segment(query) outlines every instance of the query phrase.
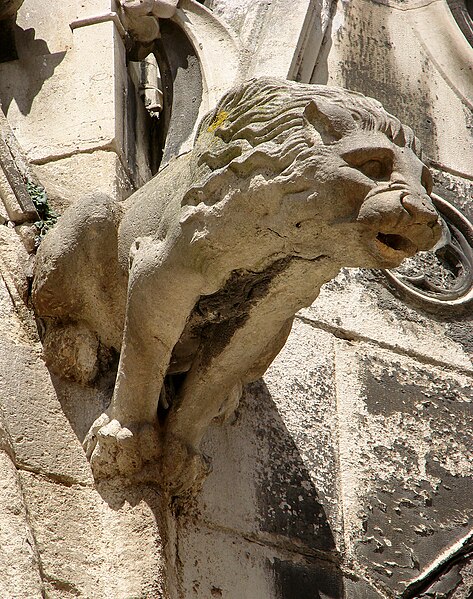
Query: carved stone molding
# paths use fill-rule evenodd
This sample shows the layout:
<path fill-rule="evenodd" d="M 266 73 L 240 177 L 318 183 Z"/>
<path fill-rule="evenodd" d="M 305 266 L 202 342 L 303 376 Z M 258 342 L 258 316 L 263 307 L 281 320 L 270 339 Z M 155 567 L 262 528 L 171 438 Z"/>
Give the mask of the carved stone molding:
<path fill-rule="evenodd" d="M 197 125 L 207 112 L 216 105 L 222 94 L 242 79 L 242 70 L 240 50 L 240 43 L 234 34 L 209 10 L 201 4 L 193 0 L 181 0 L 175 14 L 171 20 L 183 31 L 195 50 L 202 73 L 202 83 L 203 93 L 198 115 L 193 132 L 187 139 L 181 151 L 190 150 L 197 130 Z M 219 69 L 218 65 L 225 65 Z"/>
<path fill-rule="evenodd" d="M 473 46 L 473 5 L 471 1 L 461 0 L 447 0 L 447 3 L 459 27 L 469 43 Z"/>
<path fill-rule="evenodd" d="M 21 150 L 2 110 L 0 108 L 0 199 L 3 203 L 5 210 L 4 218 L 16 224 L 36 221 L 40 219 L 27 188 L 28 182 L 39 187 L 39 183 L 31 170 L 26 157 Z"/>
<path fill-rule="evenodd" d="M 384 271 L 386 276 L 391 283 L 404 294 L 424 306 L 436 308 L 446 307 L 450 308 L 469 305 L 473 299 L 473 224 L 456 208 L 450 202 L 433 193 L 432 199 L 444 222 L 444 233 L 439 243 L 430 251 L 421 253 L 405 261 L 402 266 L 396 269 Z"/>
<path fill-rule="evenodd" d="M 415 579 L 409 582 L 401 596 L 401 599 L 420 599 L 424 598 L 440 599 L 443 597 L 454 597 L 450 594 L 456 589 L 458 584 L 462 582 L 463 578 L 459 573 L 463 566 L 467 566 L 473 556 L 473 530 L 470 530 L 466 535 L 444 551 Z M 452 577 L 447 576 L 453 573 Z"/>

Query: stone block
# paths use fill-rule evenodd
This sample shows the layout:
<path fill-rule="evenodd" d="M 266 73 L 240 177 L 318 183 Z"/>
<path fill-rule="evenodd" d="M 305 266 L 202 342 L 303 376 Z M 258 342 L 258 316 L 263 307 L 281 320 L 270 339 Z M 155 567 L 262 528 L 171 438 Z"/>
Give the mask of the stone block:
<path fill-rule="evenodd" d="M 263 597 L 272 597 L 273 584 L 267 562 L 267 553 L 261 546 L 247 542 L 245 539 L 225 532 L 213 530 L 197 525 L 193 525 L 179 530 L 179 556 L 182 567 L 180 574 L 182 589 L 182 596 L 188 599 L 242 599 L 259 599 Z"/>
<path fill-rule="evenodd" d="M 341 471 L 340 484 L 345 523 L 345 540 L 348 553 L 374 578 L 392 593 L 401 593 L 410 582 L 424 572 L 435 559 L 468 532 L 473 512 L 471 501 L 473 490 L 471 451 L 473 436 L 473 421 L 471 411 L 472 394 L 470 377 L 458 371 L 442 369 L 363 344 L 340 341 L 336 354 L 336 375 L 339 412 L 340 465 Z"/>
<path fill-rule="evenodd" d="M 250 542 L 246 539 L 222 530 L 212 529 L 198 525 L 179 530 L 179 556 L 182 564 L 181 577 L 182 585 L 181 594 L 188 599 L 259 599 L 273 597 L 283 597 L 289 599 L 309 599 L 326 596 L 335 599 L 343 599 L 343 579 L 340 571 L 335 564 L 318 560 L 308 560 L 280 549 Z"/>
<path fill-rule="evenodd" d="M 13 296 L 15 286 L 10 275 L 8 288 L 0 278 L 0 383 L 1 409 L 4 413 L 5 421 L 11 435 L 16 459 L 21 466 L 66 480 L 80 481 L 85 484 L 92 484 L 90 470 L 81 443 L 92 422 L 103 410 L 109 399 L 109 392 L 106 388 L 101 390 L 81 386 L 66 381 L 52 380 L 41 357 L 42 349 L 39 342 L 33 317 L 19 297 Z M 4 245 L 0 244 L 2 259 L 5 258 L 5 247 L 12 262 L 15 257 L 15 247 L 7 244 L 11 236 L 19 243 L 17 234 L 11 229 L 3 228 L 8 235 L 3 236 Z M 17 263 L 17 275 L 25 277 Z M 17 304 L 12 304 L 12 296 Z"/>
<path fill-rule="evenodd" d="M 128 176 L 117 154 L 112 151 L 97 150 L 92 153 L 78 154 L 58 160 L 35 166 L 35 171 L 48 193 L 50 203 L 58 213 L 62 214 L 69 205 L 79 200 L 84 196 L 94 192 L 102 192 L 118 200 L 128 197 L 132 190 Z"/>
<path fill-rule="evenodd" d="M 298 312 L 301 317 L 330 330 L 337 336 L 348 339 L 366 339 L 409 355 L 419 355 L 436 362 L 472 371 L 472 363 L 468 352 L 448 331 L 448 325 L 426 313 L 409 305 L 408 301 L 399 300 L 390 290 L 386 281 L 380 272 L 356 269 L 343 269 L 335 279 L 323 286 L 320 294 L 312 306 Z"/>
<path fill-rule="evenodd" d="M 48 41 L 48 52 L 54 53 L 70 49 L 73 43 L 73 34 L 69 24 L 76 19 L 107 12 L 111 8 L 107 0 L 90 0 L 86 3 L 79 3 L 75 0 L 63 0 L 59 5 L 51 4 L 45 4 L 40 0 L 24 0 L 17 16 L 17 25 L 26 32 L 29 28 L 30 35 L 36 38 Z"/>
<path fill-rule="evenodd" d="M 31 523 L 40 556 L 44 578 L 47 586 L 47 596 L 53 599 L 63 599 L 69 597 L 88 597 L 126 599 L 133 597 L 162 597 L 161 559 L 162 549 L 152 506 L 155 498 L 151 490 L 142 494 L 140 489 L 125 491 L 101 488 L 105 501 L 95 490 L 77 485 L 66 486 L 28 472 L 20 472 Z"/>
<path fill-rule="evenodd" d="M 4 599 L 15 599 L 19 598 L 40 599 L 44 597 L 38 557 L 34 539 L 28 523 L 28 519 L 16 468 L 9 454 L 0 450 L 0 471 L 2 475 L 0 483 L 0 596 Z M 3 432 L 0 422 L 0 433 Z"/>
<path fill-rule="evenodd" d="M 2 274 L 0 281 L 0 312 L 12 316 L 0 324 L 0 327 L 6 335 L 8 330 L 12 339 L 21 339 L 26 340 L 25 332 L 22 328 L 12 301 L 15 302 L 15 307 L 19 309 L 18 303 L 23 304 L 27 297 L 28 287 L 27 275 L 31 269 L 29 256 L 18 234 L 11 227 L 1 226 L 0 231 L 0 267 Z"/>
<path fill-rule="evenodd" d="M 93 484 L 89 466 L 79 440 L 72 429 L 62 410 L 47 370 L 41 359 L 39 344 L 29 346 L 4 339 L 0 339 L 0 384 L 2 400 L 2 406 L 15 450 L 17 462 L 20 466 L 63 479 L 83 482 L 85 484 Z"/>
<path fill-rule="evenodd" d="M 123 91 L 114 75 L 116 69 L 124 68 L 124 51 L 120 53 L 114 46 L 122 44 L 120 37 L 115 32 L 113 23 L 108 22 L 75 30 L 72 36 L 72 47 L 59 52 L 51 52 L 48 47 L 49 39 L 34 38 L 35 29 L 21 30 L 18 45 L 19 60 L 0 64 L 0 91 L 3 109 L 20 144 L 32 162 L 44 162 L 50 159 L 98 148 L 121 147 L 122 142 L 120 138 L 123 108 Z"/>
<path fill-rule="evenodd" d="M 337 463 L 334 446 L 336 435 L 335 395 L 333 385 L 333 339 L 331 335 L 300 322 L 296 322 L 286 345 L 267 372 L 263 380 L 248 387 L 233 421 L 222 426 L 213 426 L 204 442 L 204 452 L 212 458 L 213 469 L 196 501 L 195 508 L 205 520 L 269 541 L 275 538 L 286 538 L 285 542 L 315 550 L 332 552 L 335 548 L 334 536 L 340 532 L 336 486 Z"/>
<path fill-rule="evenodd" d="M 258 43 L 251 48 L 251 58 L 247 76 L 277 76 L 285 78 L 293 78 L 297 72 L 298 61 L 304 47 L 304 38 L 307 34 L 308 21 L 316 15 L 319 19 L 324 17 L 319 3 L 311 3 L 306 0 L 298 0 L 290 2 L 282 0 L 274 4 L 261 6 L 258 24 L 260 28 Z M 322 39 L 322 29 L 318 27 L 311 31 L 313 45 L 318 49 Z"/>

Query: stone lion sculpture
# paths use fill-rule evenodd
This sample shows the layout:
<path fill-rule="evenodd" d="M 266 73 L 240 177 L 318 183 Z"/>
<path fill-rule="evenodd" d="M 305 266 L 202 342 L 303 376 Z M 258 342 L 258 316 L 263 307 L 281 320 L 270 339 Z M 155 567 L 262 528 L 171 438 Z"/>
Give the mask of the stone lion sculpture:
<path fill-rule="evenodd" d="M 114 392 L 108 411 L 93 424 L 84 443 L 96 478 L 123 476 L 135 481 L 163 477 L 174 494 L 192 486 L 206 470 L 198 446 L 210 422 L 235 407 L 244 385 L 261 377 L 284 344 L 296 312 L 314 301 L 322 284 L 333 278 L 341 267 L 389 268 L 398 266 L 404 258 L 432 247 L 441 235 L 441 223 L 429 198 L 432 177 L 420 157 L 420 146 L 411 129 L 386 112 L 377 101 L 343 89 L 264 78 L 249 81 L 230 91 L 201 123 L 192 152 L 177 158 L 122 204 L 97 193 L 72 206 L 43 241 L 38 254 L 33 293 L 33 305 L 44 328 L 44 356 L 52 371 L 88 384 L 99 372 L 102 356 L 112 349 L 120 353 Z"/>

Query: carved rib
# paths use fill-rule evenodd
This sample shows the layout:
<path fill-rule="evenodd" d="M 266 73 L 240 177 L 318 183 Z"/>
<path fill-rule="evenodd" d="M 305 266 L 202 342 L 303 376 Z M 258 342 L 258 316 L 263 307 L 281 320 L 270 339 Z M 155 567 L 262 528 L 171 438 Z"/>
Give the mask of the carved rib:
<path fill-rule="evenodd" d="M 421 592 L 427 590 L 430 585 L 435 582 L 438 577 L 445 573 L 463 557 L 467 557 L 473 554 L 473 528 L 469 533 L 449 548 L 435 560 L 415 579 L 410 582 L 402 594 L 400 599 L 413 599 Z"/>

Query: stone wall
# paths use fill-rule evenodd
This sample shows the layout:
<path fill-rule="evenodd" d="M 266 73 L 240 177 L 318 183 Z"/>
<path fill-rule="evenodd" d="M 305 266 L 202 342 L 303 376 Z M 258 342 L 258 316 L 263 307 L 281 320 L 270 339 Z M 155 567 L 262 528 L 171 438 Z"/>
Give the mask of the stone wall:
<path fill-rule="evenodd" d="M 236 412 L 225 424 L 215 424 L 205 439 L 204 452 L 211 457 L 213 469 L 199 494 L 165 506 L 158 486 L 121 487 L 110 483 L 94 484 L 81 443 L 90 425 L 109 403 L 114 373 L 88 389 L 50 376 L 44 364 L 35 323 L 24 302 L 29 258 L 7 219 L 0 229 L 0 459 L 3 465 L 0 486 L 0 595 L 6 599 L 42 597 L 233 599 L 316 599 L 471 598 L 473 591 L 472 532 L 472 379 L 471 306 L 441 307 L 417 303 L 394 288 L 381 271 L 345 270 L 324 288 L 314 305 L 300 313 L 285 347 L 263 379 L 248 387 Z M 388 110 L 413 127 L 424 145 L 433 170 L 436 193 L 461 208 L 472 219 L 471 68 L 473 53 L 443 0 L 395 2 L 223 1 L 206 1 L 217 23 L 196 3 L 186 1 L 176 22 L 190 37 L 203 74 L 203 104 L 239 78 L 268 74 L 309 82 L 343 85 L 379 99 Z M 24 0 L 14 28 L 18 59 L 0 63 L 0 101 L 14 134 L 59 213 L 90 191 L 101 190 L 121 200 L 153 175 L 147 116 L 127 69 L 124 43 L 113 20 L 71 29 L 73 21 L 111 11 L 104 0 L 82 3 L 71 0 L 50 6 L 38 0 Z M 204 32 L 216 43 L 208 57 Z"/>

